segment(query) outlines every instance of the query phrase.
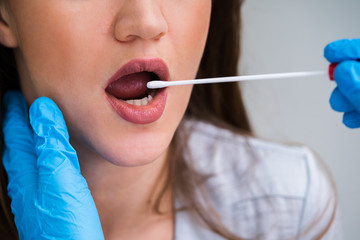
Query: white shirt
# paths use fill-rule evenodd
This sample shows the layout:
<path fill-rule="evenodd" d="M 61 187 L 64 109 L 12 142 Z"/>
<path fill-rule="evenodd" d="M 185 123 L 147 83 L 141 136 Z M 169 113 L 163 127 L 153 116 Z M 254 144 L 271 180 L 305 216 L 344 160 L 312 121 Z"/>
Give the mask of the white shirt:
<path fill-rule="evenodd" d="M 335 212 L 335 219 L 328 232 L 323 239 L 342 239 L 341 229 L 338 216 L 334 190 L 330 183 L 328 175 L 321 169 L 319 161 L 315 159 L 312 153 L 305 147 L 281 145 L 253 138 L 248 138 L 203 122 L 187 121 L 186 126 L 194 125 L 189 141 L 190 152 L 196 169 L 201 173 L 208 174 L 216 174 L 206 181 L 206 188 L 209 192 L 211 201 L 222 218 L 225 225 L 239 237 L 271 240 L 289 239 L 299 235 L 296 239 L 313 239 L 326 227 Z M 181 211 L 176 213 L 175 240 L 219 240 L 223 238 L 213 233 L 201 224 L 187 211 Z M 175 206 L 183 206 L 177 198 Z M 311 224 L 315 225 L 310 231 L 306 231 Z"/>

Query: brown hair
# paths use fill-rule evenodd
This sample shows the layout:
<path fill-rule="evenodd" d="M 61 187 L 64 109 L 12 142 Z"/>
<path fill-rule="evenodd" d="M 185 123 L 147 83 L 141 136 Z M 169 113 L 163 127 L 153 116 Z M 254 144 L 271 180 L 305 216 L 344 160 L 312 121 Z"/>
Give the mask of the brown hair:
<path fill-rule="evenodd" d="M 198 78 L 237 75 L 238 63 L 240 51 L 241 6 L 244 0 L 212 0 L 213 4 L 209 34 L 203 57 L 198 73 Z M 198 85 L 194 87 L 188 108 L 186 112 L 186 117 L 210 122 L 216 125 L 247 134 L 251 134 L 251 128 L 237 83 L 228 83 L 226 84 Z M 192 211 L 206 224 L 209 229 L 227 239 L 241 240 L 228 231 L 221 223 L 216 212 L 212 207 L 201 204 L 195 193 L 205 178 L 196 172 L 185 159 L 184 154 L 186 147 L 180 131 L 177 131 L 170 146 L 171 160 L 168 165 L 167 180 L 154 205 L 156 211 L 160 212 L 160 203 L 168 189 L 173 189 L 183 197 Z M 7 194 L 7 176 L 2 164 L 0 165 L 0 236 L 4 239 L 19 239 L 10 205 L 11 201 Z M 12 50 L 0 45 L 0 83 L 1 99 L 7 89 L 19 89 L 17 72 Z"/>
<path fill-rule="evenodd" d="M 183 199 L 187 203 L 186 210 L 192 211 L 207 228 L 226 239 L 235 240 L 242 240 L 233 234 L 222 224 L 221 219 L 214 208 L 208 200 L 206 192 L 202 187 L 208 176 L 204 176 L 196 172 L 188 158 L 186 161 L 184 155 L 188 152 L 187 145 L 187 133 L 181 132 L 184 128 L 179 128 L 174 137 L 170 147 L 171 153 L 171 159 L 169 159 L 167 182 L 156 202 L 155 207 L 160 206 L 161 198 L 169 187 L 174 187 L 174 195 Z M 198 71 L 197 78 L 228 76 L 234 76 L 238 74 L 238 63 L 240 54 L 241 8 L 243 0 L 213 0 L 210 27 L 207 42 L 201 63 Z M 209 122 L 218 126 L 236 131 L 248 135 L 252 132 L 249 120 L 247 116 L 239 87 L 237 83 L 228 83 L 224 84 L 195 85 L 191 97 L 187 110 L 185 114 L 185 118 L 190 118 Z M 205 199 L 205 204 L 201 203 L 199 196 L 195 191 L 200 189 L 202 199 Z M 175 209 L 175 211 L 180 211 L 184 209 Z M 161 212 L 156 208 L 157 212 Z"/>

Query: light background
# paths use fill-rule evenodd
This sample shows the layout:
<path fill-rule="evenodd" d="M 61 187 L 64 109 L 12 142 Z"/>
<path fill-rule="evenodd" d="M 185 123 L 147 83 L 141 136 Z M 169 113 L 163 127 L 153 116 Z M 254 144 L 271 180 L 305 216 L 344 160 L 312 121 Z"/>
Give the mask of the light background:
<path fill-rule="evenodd" d="M 332 111 L 328 103 L 329 96 L 335 85 L 326 78 L 318 78 L 274 80 L 255 82 L 249 82 L 242 84 L 245 99 L 253 125 L 258 136 L 282 142 L 303 143 L 312 148 L 329 167 L 337 186 L 344 234 L 344 239 L 360 239 L 360 130 L 350 130 L 343 126 L 341 114 Z M 345 38 L 360 38 L 360 0 L 246 0 L 243 9 L 243 38 L 242 57 L 240 65 L 241 75 L 298 71 L 327 70 L 328 64 L 323 57 L 323 49 L 326 44 L 334 40 Z"/>

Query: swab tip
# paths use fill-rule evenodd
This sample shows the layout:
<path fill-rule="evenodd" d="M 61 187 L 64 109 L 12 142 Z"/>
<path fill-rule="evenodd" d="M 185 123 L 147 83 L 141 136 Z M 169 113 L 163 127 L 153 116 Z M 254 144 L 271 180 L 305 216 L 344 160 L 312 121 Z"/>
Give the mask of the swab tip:
<path fill-rule="evenodd" d="M 154 89 L 161 88 L 165 87 L 163 85 L 163 81 L 151 81 L 147 83 L 147 88 L 150 89 Z"/>

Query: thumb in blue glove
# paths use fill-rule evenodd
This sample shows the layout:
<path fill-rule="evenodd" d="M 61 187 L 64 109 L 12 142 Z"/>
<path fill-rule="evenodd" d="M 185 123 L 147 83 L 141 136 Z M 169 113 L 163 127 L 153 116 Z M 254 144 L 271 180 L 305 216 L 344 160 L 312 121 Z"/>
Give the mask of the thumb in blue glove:
<path fill-rule="evenodd" d="M 351 40 L 345 39 L 343 40 L 339 40 L 329 44 L 325 47 L 324 54 L 325 58 L 331 63 L 339 63 L 334 72 L 334 78 L 337 85 L 330 98 L 330 105 L 335 111 L 344 112 L 343 119 L 343 123 L 350 128 L 360 128 L 360 62 L 356 61 L 356 60 L 360 59 L 360 39 L 355 39 Z"/>
<path fill-rule="evenodd" d="M 12 200 L 11 205 L 20 239 L 66 239 L 87 240 L 92 239 L 100 240 L 104 238 L 97 210 L 86 181 L 81 174 L 76 153 L 70 144 L 67 129 L 61 112 L 53 101 L 44 97 L 37 99 L 30 108 L 30 125 L 25 100 L 20 92 L 8 92 L 4 98 L 4 105 L 5 113 L 3 119 L 3 127 L 5 147 L 3 157 L 3 163 L 8 175 L 9 182 L 8 187 L 9 196 Z"/>

